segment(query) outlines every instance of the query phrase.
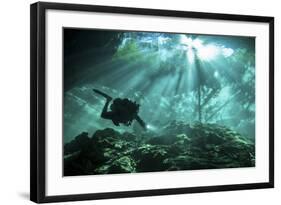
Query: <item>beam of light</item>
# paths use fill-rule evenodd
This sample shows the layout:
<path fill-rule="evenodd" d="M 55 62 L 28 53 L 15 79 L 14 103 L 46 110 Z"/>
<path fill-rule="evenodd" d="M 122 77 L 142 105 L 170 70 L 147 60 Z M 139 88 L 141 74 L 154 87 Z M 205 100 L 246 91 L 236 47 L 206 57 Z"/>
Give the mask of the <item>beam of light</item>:
<path fill-rule="evenodd" d="M 234 52 L 234 50 L 230 48 L 222 48 L 222 54 L 224 57 L 228 57 L 232 55 Z"/>
<path fill-rule="evenodd" d="M 199 49 L 203 47 L 203 43 L 202 40 L 198 39 L 194 39 L 196 40 L 193 40 L 191 44 L 193 48 L 194 47 L 195 49 Z"/>
<path fill-rule="evenodd" d="M 213 59 L 219 55 L 220 51 L 219 47 L 218 47 L 214 45 L 207 45 L 205 46 L 204 46 L 198 49 L 197 52 L 198 57 L 202 60 L 204 60 L 208 61 Z"/>
<path fill-rule="evenodd" d="M 161 49 L 158 51 L 158 55 L 161 61 L 168 61 L 166 60 L 172 57 L 172 53 L 166 49 Z"/>
<path fill-rule="evenodd" d="M 167 43 L 167 40 L 168 42 L 170 38 L 165 37 L 161 36 L 159 36 L 158 39 L 158 43 L 159 45 L 163 45 L 163 44 Z"/>
<path fill-rule="evenodd" d="M 158 129 L 156 127 L 150 124 L 148 124 L 147 123 L 146 128 L 151 131 L 156 131 Z"/>
<path fill-rule="evenodd" d="M 214 77 L 217 78 L 219 77 L 219 75 L 218 71 L 215 71 L 214 73 Z"/>
<path fill-rule="evenodd" d="M 185 35 L 180 35 L 180 43 L 184 45 L 188 45 L 187 46 L 191 45 L 192 41 L 193 41 L 192 38 L 188 37 Z"/>
<path fill-rule="evenodd" d="M 185 35 L 181 35 L 180 38 L 180 43 L 183 45 L 185 45 L 189 48 L 193 48 L 198 49 L 203 47 L 203 41 L 199 39 L 198 38 L 193 40 L 192 38 L 188 37 Z"/>
<path fill-rule="evenodd" d="M 220 47 L 211 44 L 205 45 L 203 45 L 203 41 L 197 38 L 195 39 L 190 38 L 185 35 L 181 35 L 180 40 L 181 44 L 186 46 L 187 47 L 186 51 L 188 60 L 191 65 L 194 61 L 194 56 L 197 55 L 200 60 L 207 61 L 214 59 L 221 51 Z M 225 55 L 232 55 L 231 50 L 225 50 Z M 194 48 L 195 52 L 193 50 Z"/>
<path fill-rule="evenodd" d="M 189 64 L 193 64 L 194 62 L 195 56 L 194 52 L 192 48 L 189 48 L 187 51 L 187 57 Z"/>

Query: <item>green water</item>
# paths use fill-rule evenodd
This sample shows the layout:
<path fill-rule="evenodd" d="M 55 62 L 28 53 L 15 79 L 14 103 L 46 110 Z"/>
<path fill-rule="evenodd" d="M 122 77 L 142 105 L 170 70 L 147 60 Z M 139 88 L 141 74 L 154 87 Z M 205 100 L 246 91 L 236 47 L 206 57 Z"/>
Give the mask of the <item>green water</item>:
<path fill-rule="evenodd" d="M 132 32 L 70 29 L 64 29 L 64 142 L 68 143 L 83 132 L 87 132 L 89 138 L 98 131 L 110 128 L 121 135 L 126 132 L 135 136 L 138 146 L 143 146 L 150 143 L 146 141 L 149 137 L 167 136 L 167 127 L 174 123 L 178 124 L 183 123 L 185 127 L 197 125 L 204 127 L 204 136 L 213 125 L 219 130 L 228 129 L 234 132 L 233 138 L 229 139 L 229 133 L 220 134 L 219 138 L 223 141 L 227 139 L 241 142 L 234 136 L 241 136 L 244 143 L 235 147 L 236 153 L 243 144 L 250 144 L 254 146 L 255 136 L 255 37 L 163 33 L 149 32 Z M 100 117 L 105 102 L 105 98 L 93 92 L 93 88 L 98 89 L 114 98 L 128 98 L 140 104 L 139 115 L 148 127 L 146 131 L 135 121 L 129 126 L 122 125 L 116 126 L 109 120 Z M 188 133 L 177 128 L 172 135 L 175 137 L 182 134 L 195 140 L 193 146 L 199 146 L 196 137 L 198 130 Z M 124 163 L 131 167 L 136 163 L 129 160 L 125 154 L 116 163 Z M 219 168 L 224 167 L 238 167 L 244 165 L 227 162 L 227 164 L 210 166 Z M 249 161 L 254 157 L 254 148 L 250 148 Z M 222 145 L 210 142 L 208 137 L 207 144 L 213 147 Z M 107 169 L 103 166 L 109 165 L 105 163 L 99 165 L 99 170 Z M 126 150 L 133 149 L 131 143 Z M 138 172 L 135 166 L 132 172 Z M 218 131 L 213 130 L 212 136 Z M 187 152 L 187 148 L 181 152 Z M 254 166 L 249 162 L 248 166 Z M 112 153 L 117 151 L 111 149 Z"/>

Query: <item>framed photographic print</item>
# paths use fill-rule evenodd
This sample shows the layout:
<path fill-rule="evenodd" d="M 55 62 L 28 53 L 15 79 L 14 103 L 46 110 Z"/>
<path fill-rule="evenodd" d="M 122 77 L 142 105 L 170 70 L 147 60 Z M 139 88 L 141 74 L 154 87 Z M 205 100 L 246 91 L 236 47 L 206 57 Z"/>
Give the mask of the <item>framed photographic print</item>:
<path fill-rule="evenodd" d="M 31 180 L 30 184 L 31 200 L 38 203 L 50 202 L 130 197 L 263 188 L 273 188 L 274 182 L 274 18 L 270 17 L 132 8 L 39 2 L 31 5 Z"/>

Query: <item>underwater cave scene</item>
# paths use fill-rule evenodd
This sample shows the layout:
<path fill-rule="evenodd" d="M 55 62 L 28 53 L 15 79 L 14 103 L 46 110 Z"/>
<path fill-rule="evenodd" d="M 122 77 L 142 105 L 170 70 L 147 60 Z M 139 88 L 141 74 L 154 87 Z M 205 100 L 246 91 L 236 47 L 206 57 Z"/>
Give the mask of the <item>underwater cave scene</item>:
<path fill-rule="evenodd" d="M 64 147 L 64 176 L 90 175 L 105 174 L 208 169 L 254 167 L 255 163 L 255 37 L 150 32 L 63 28 L 64 94 L 63 105 Z"/>

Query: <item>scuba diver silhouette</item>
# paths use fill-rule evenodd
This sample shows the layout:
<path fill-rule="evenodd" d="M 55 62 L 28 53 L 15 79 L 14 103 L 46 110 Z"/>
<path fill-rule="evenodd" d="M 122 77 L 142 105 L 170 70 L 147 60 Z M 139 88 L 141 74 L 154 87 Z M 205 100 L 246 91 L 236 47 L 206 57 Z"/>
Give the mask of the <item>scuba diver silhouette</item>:
<path fill-rule="evenodd" d="M 121 123 L 127 126 L 130 126 L 133 120 L 135 120 L 145 129 L 146 129 L 146 125 L 144 121 L 140 118 L 138 114 L 140 105 L 135 102 L 132 101 L 127 98 L 121 99 L 122 98 L 117 98 L 113 100 L 112 105 L 111 103 L 110 108 L 109 112 L 108 109 L 109 105 L 113 98 L 106 94 L 96 89 L 93 89 L 94 92 L 106 98 L 106 102 L 104 106 L 101 114 L 101 118 L 106 119 L 112 120 L 113 124 L 117 126 Z"/>

